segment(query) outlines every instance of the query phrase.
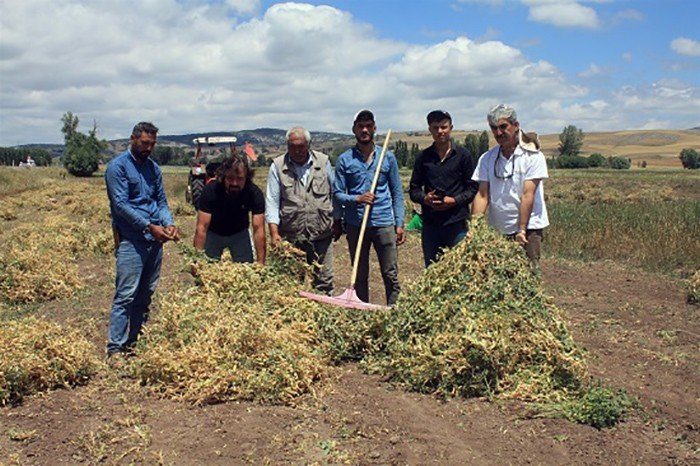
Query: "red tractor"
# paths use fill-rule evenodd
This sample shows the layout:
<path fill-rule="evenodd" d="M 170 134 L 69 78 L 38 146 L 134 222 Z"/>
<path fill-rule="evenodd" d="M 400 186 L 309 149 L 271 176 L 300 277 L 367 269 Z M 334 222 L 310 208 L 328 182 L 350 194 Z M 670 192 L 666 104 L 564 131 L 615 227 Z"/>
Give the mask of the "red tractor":
<path fill-rule="evenodd" d="M 238 138 L 231 136 L 212 136 L 210 137 L 200 137 L 193 139 L 193 143 L 197 144 L 197 148 L 188 177 L 188 183 L 186 191 L 186 201 L 193 204 L 196 209 L 205 186 L 216 178 L 216 172 L 221 162 L 219 161 L 226 156 L 226 143 L 229 147 L 230 154 L 238 154 L 235 144 Z"/>

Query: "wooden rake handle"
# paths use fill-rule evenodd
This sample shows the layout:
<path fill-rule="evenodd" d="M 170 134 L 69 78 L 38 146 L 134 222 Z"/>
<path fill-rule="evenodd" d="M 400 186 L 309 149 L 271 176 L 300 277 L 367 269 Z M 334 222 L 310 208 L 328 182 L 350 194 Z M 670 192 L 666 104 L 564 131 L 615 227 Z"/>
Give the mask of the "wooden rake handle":
<path fill-rule="evenodd" d="M 354 258 L 350 284 L 351 288 L 354 288 L 357 276 L 359 261 L 364 235 L 369 217 L 369 215 L 372 205 L 366 203 L 365 207 Z M 375 171 L 372 183 L 369 192 L 373 194 L 376 188 L 384 157 L 388 147 L 388 145 L 392 130 L 390 128 L 387 132 Z"/>

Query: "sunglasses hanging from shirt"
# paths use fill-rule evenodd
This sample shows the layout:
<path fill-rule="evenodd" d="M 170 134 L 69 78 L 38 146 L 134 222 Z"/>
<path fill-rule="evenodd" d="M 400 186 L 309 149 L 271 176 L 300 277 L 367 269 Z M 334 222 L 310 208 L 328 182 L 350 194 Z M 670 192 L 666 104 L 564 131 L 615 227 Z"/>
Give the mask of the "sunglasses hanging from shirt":
<path fill-rule="evenodd" d="M 515 153 L 512 154 L 509 160 L 506 160 L 500 175 L 499 174 L 498 166 L 501 159 L 502 152 L 502 148 L 499 146 L 499 151 L 493 165 L 494 169 L 494 176 L 499 179 L 504 180 L 512 178 L 514 174 L 515 168 Z M 509 161 L 511 164 L 511 169 L 509 174 L 507 170 Z"/>

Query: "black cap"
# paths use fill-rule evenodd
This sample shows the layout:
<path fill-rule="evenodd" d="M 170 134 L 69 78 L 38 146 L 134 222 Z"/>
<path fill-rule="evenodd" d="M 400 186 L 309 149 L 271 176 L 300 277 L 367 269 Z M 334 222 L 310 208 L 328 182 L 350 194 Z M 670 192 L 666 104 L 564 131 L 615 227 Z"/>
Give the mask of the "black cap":
<path fill-rule="evenodd" d="M 359 121 L 370 121 L 375 122 L 373 113 L 369 110 L 365 109 L 363 109 L 356 114 L 354 118 L 354 123 L 357 123 Z"/>
<path fill-rule="evenodd" d="M 432 110 L 427 116 L 427 121 L 429 125 L 432 123 L 443 121 L 447 119 L 448 120 L 452 121 L 451 115 L 447 111 L 441 110 Z"/>

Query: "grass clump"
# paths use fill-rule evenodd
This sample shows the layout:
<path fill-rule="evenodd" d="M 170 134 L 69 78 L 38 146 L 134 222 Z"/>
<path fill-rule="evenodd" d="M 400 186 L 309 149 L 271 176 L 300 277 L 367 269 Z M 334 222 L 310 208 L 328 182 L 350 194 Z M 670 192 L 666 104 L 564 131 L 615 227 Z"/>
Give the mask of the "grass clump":
<path fill-rule="evenodd" d="M 36 393 L 58 388 L 69 387 L 86 383 L 99 367 L 99 362 L 94 355 L 94 349 L 88 341 L 77 332 L 52 323 L 32 318 L 26 318 L 18 320 L 3 320 L 0 331 L 0 406 L 19 403 L 26 396 Z"/>
<path fill-rule="evenodd" d="M 689 279 L 687 283 L 687 302 L 690 304 L 700 304 L 700 269 L 698 269 Z"/>
<path fill-rule="evenodd" d="M 589 425 L 598 429 L 612 427 L 624 420 L 629 413 L 638 406 L 637 400 L 631 397 L 622 389 L 615 390 L 604 386 L 600 382 L 587 384 L 576 396 L 555 404 L 543 405 L 539 408 L 540 414 L 550 417 L 562 417 L 574 422 Z"/>
<path fill-rule="evenodd" d="M 531 274 L 528 262 L 518 245 L 505 239 L 486 225 L 483 219 L 472 223 L 472 240 L 460 243 L 425 271 L 424 275 L 402 292 L 398 302 L 385 316 L 385 332 L 381 335 L 377 352 L 365 362 L 370 370 L 387 374 L 392 381 L 414 390 L 446 396 L 496 396 L 527 400 L 560 399 L 579 389 L 587 373 L 582 351 L 572 340 L 559 310 L 548 302 L 542 292 L 538 279 Z"/>

